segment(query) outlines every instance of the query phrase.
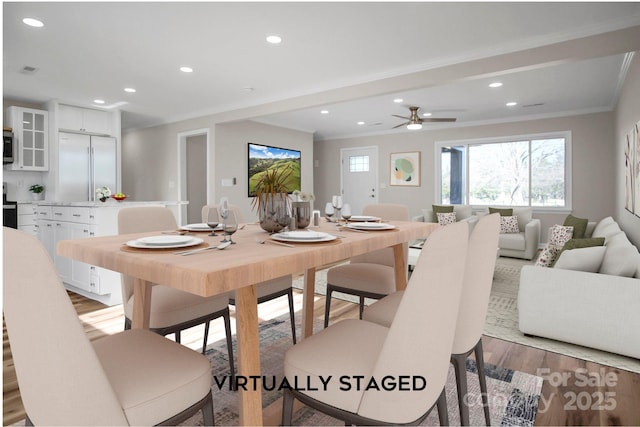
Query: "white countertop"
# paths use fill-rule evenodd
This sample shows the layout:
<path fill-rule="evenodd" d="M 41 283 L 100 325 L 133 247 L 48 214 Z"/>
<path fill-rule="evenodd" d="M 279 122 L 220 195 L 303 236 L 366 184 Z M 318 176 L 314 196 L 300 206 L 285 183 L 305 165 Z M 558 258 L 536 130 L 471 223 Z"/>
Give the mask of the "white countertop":
<path fill-rule="evenodd" d="M 26 204 L 28 203 L 40 206 L 58 206 L 81 207 L 106 207 L 129 206 L 152 205 L 164 205 L 168 206 L 177 205 L 185 205 L 189 203 L 188 201 L 130 201 L 126 200 L 120 202 L 113 199 L 110 199 L 105 202 L 78 201 L 70 202 L 44 201 L 19 201 L 17 202 Z"/>

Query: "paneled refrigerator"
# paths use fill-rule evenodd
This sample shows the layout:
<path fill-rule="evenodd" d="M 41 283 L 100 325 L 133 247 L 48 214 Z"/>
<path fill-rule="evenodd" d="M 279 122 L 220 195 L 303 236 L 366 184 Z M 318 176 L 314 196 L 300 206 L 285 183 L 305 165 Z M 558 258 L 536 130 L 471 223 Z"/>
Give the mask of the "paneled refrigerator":
<path fill-rule="evenodd" d="M 101 187 L 108 186 L 114 194 L 117 190 L 117 152 L 116 139 L 112 137 L 95 136 L 82 134 L 59 132 L 59 193 L 58 200 L 69 201 L 96 201 L 95 189 Z"/>

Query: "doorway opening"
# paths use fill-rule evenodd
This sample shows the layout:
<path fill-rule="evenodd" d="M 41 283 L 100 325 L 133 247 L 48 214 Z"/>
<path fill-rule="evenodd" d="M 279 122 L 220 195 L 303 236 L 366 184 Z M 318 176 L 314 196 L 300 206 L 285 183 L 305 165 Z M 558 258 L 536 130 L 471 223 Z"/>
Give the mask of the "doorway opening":
<path fill-rule="evenodd" d="M 209 135 L 209 129 L 200 129 L 178 133 L 178 200 L 183 201 L 188 201 L 188 205 L 181 205 L 178 210 L 178 224 L 201 223 L 201 209 L 207 202 L 210 191 L 209 184 L 213 175 L 213 168 L 209 159 L 210 153 L 213 152 Z"/>

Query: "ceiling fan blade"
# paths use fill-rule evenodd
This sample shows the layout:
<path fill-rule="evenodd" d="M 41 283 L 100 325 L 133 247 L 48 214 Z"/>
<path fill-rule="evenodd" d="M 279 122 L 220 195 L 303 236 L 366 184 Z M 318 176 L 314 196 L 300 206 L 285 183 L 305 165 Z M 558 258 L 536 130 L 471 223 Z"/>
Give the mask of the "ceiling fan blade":
<path fill-rule="evenodd" d="M 397 115 L 391 115 L 394 117 L 401 118 L 406 120 L 410 120 L 410 118 L 409 117 L 405 117 Z"/>
<path fill-rule="evenodd" d="M 458 119 L 454 118 L 424 118 L 420 120 L 423 122 L 454 122 Z"/>
<path fill-rule="evenodd" d="M 407 122 L 403 123 L 393 127 L 392 129 L 398 128 L 401 127 L 405 126 L 410 122 Z"/>

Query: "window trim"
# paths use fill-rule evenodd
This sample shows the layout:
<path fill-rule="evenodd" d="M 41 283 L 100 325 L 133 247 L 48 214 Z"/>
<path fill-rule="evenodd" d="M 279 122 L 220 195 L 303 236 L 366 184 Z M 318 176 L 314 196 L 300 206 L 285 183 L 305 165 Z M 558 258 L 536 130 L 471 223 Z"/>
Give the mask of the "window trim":
<path fill-rule="evenodd" d="M 441 151 L 442 147 L 449 146 L 466 146 L 478 144 L 497 143 L 513 142 L 517 141 L 561 138 L 565 138 L 565 206 L 561 207 L 553 207 L 533 206 L 529 205 L 536 212 L 563 213 L 568 213 L 572 211 L 572 131 L 558 131 L 556 132 L 549 132 L 491 137 L 435 141 L 434 146 L 435 203 L 441 203 L 442 176 Z M 468 185 L 469 167 L 465 149 L 465 160 L 464 164 L 465 172 L 465 197 L 468 203 Z M 484 208 L 490 205 L 473 205 L 474 210 Z M 531 168 L 529 168 L 529 173 L 531 176 Z"/>

